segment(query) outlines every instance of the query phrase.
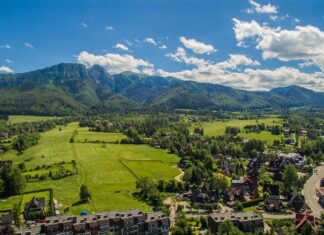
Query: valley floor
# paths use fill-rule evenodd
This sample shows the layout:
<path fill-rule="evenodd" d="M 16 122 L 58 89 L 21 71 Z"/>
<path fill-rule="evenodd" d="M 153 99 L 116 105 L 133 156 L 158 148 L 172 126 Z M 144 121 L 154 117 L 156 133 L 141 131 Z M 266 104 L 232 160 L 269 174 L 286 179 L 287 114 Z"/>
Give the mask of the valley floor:
<path fill-rule="evenodd" d="M 62 163 L 64 160 L 63 166 L 69 168 L 72 160 L 76 161 L 77 174 L 56 180 L 50 178 L 33 182 L 27 184 L 26 192 L 43 189 L 52 188 L 54 197 L 58 202 L 62 204 L 62 209 L 69 207 L 71 213 L 78 214 L 83 210 L 88 210 L 88 212 L 114 210 L 124 210 L 138 208 L 147 211 L 151 210 L 149 205 L 136 199 L 133 194 L 136 190 L 135 183 L 138 177 L 148 176 L 154 179 L 172 179 L 180 173 L 176 165 L 179 160 L 177 156 L 169 154 L 163 150 L 152 148 L 146 145 L 130 145 L 116 144 L 115 142 L 125 137 L 119 133 L 104 133 L 90 132 L 85 128 L 80 128 L 77 123 L 73 123 L 65 127 L 57 128 L 43 134 L 40 140 L 39 144 L 26 150 L 21 156 L 17 156 L 13 151 L 0 156 L 1 159 L 14 159 L 15 163 L 25 162 L 29 171 L 24 174 L 41 174 L 41 170 L 45 169 L 54 169 L 55 164 Z M 91 202 L 85 204 L 79 202 L 79 191 L 81 184 L 86 184 L 88 187 L 92 196 Z M 21 200 L 19 196 L 0 200 L 0 210 L 10 209 L 11 206 Z M 77 133 L 74 143 L 69 142 L 72 135 L 76 129 Z M 43 165 L 50 166 L 50 168 L 42 167 Z M 98 140 L 102 142 L 93 143 Z M 40 167 L 42 169 L 35 170 Z"/>

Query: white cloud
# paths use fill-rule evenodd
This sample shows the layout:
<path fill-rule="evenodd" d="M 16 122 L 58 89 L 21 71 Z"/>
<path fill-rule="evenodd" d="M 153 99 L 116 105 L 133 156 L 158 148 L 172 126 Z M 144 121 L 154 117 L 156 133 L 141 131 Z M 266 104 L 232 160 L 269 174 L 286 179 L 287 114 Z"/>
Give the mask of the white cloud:
<path fill-rule="evenodd" d="M 257 69 L 245 68 L 242 72 L 238 71 L 234 72 L 221 70 L 215 66 L 209 65 L 189 70 L 185 70 L 177 72 L 169 72 L 162 70 L 157 70 L 157 73 L 162 76 L 170 76 L 185 80 L 191 80 L 199 82 L 205 82 L 223 85 L 245 90 L 270 90 L 270 89 L 282 86 L 297 85 L 319 91 L 324 91 L 324 72 L 317 72 L 310 74 L 301 72 L 297 69 L 289 67 L 281 67 L 273 70 L 263 69 Z"/>
<path fill-rule="evenodd" d="M 27 42 L 25 42 L 24 45 L 29 48 L 32 49 L 34 49 L 34 46 Z"/>
<path fill-rule="evenodd" d="M 3 44 L 5 45 L 0 45 L 0 48 L 9 49 L 11 49 L 11 46 L 8 44 Z"/>
<path fill-rule="evenodd" d="M 251 0 L 249 0 L 249 2 L 251 6 L 251 8 L 247 9 L 246 12 L 250 14 L 254 13 L 267 14 L 276 14 L 278 11 L 277 7 L 273 5 L 269 4 L 263 5 L 260 4 L 255 1 Z"/>
<path fill-rule="evenodd" d="M 111 31 L 114 30 L 114 27 L 110 26 L 105 26 L 105 28 L 107 31 Z"/>
<path fill-rule="evenodd" d="M 13 70 L 10 68 L 6 66 L 0 66 L 0 73 L 13 73 Z"/>
<path fill-rule="evenodd" d="M 88 26 L 85 22 L 81 22 L 81 26 L 85 28 L 89 27 Z"/>
<path fill-rule="evenodd" d="M 9 64 L 13 64 L 15 62 L 9 59 L 5 59 L 5 62 Z"/>
<path fill-rule="evenodd" d="M 166 49 L 167 47 L 167 46 L 163 44 L 158 47 L 161 49 Z"/>
<path fill-rule="evenodd" d="M 234 23 L 234 32 L 239 46 L 245 45 L 245 39 L 255 39 L 256 48 L 262 50 L 262 55 L 264 59 L 276 58 L 282 61 L 301 60 L 308 62 L 310 61 L 319 66 L 324 71 L 324 33 L 316 27 L 310 25 L 304 26 L 296 26 L 294 30 L 289 30 L 278 28 L 271 28 L 265 25 L 261 26 L 255 21 L 247 22 L 241 21 L 237 19 L 233 19 Z"/>
<path fill-rule="evenodd" d="M 217 51 L 212 45 L 206 44 L 203 43 L 198 41 L 195 39 L 188 39 L 182 36 L 182 37 L 179 38 L 181 42 L 186 48 L 191 49 L 194 53 L 201 54 L 209 54 Z"/>
<path fill-rule="evenodd" d="M 116 49 L 119 49 L 124 51 L 128 51 L 129 50 L 128 47 L 120 43 L 117 43 L 115 46 Z"/>
<path fill-rule="evenodd" d="M 130 71 L 138 73 L 142 72 L 147 69 L 153 69 L 154 65 L 148 62 L 141 59 L 134 58 L 132 55 L 124 55 L 108 53 L 104 55 L 96 55 L 89 53 L 85 51 L 82 51 L 78 56 L 78 62 L 85 65 L 89 67 L 95 65 L 95 64 L 100 65 L 105 68 L 108 72 L 113 73 L 120 73 L 126 71 Z"/>
<path fill-rule="evenodd" d="M 157 44 L 154 38 L 148 37 L 144 39 L 144 42 L 147 43 L 151 44 L 156 46 Z"/>
<path fill-rule="evenodd" d="M 168 57 L 177 62 L 183 62 L 187 64 L 188 65 L 194 65 L 198 67 L 209 64 L 210 62 L 203 59 L 197 58 L 198 57 L 187 56 L 186 52 L 182 47 L 178 47 L 176 52 L 174 53 L 170 53 L 166 55 Z"/>

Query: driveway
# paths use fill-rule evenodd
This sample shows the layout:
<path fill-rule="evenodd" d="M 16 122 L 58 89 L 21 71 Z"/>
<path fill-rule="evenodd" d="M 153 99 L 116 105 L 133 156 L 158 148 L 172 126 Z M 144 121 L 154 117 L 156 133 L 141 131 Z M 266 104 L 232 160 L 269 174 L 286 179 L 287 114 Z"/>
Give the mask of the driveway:
<path fill-rule="evenodd" d="M 313 212 L 314 215 L 319 218 L 323 209 L 318 202 L 318 198 L 316 196 L 316 188 L 319 188 L 320 186 L 320 181 L 323 177 L 324 179 L 324 166 L 321 166 L 317 168 L 317 173 L 314 173 L 309 180 L 305 183 L 304 188 L 302 192 L 305 197 L 305 200 Z"/>

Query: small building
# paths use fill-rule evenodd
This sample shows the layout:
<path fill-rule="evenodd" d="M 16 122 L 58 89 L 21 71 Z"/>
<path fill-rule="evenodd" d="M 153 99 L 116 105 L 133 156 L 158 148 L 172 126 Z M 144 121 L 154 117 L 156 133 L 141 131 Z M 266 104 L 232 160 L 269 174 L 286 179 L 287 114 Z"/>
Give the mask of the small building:
<path fill-rule="evenodd" d="M 304 213 L 296 213 L 295 217 L 295 221 L 296 229 L 299 233 L 304 225 L 307 223 L 309 224 L 314 232 L 317 233 L 318 229 L 316 223 L 315 217 L 310 212 L 306 211 L 302 212 Z"/>
<path fill-rule="evenodd" d="M 263 186 L 263 193 L 268 193 L 269 195 L 273 197 L 273 196 L 278 197 L 280 196 L 280 192 L 279 185 L 275 184 L 268 184 L 266 182 Z"/>
<path fill-rule="evenodd" d="M 227 220 L 231 221 L 234 225 L 235 226 L 241 230 L 241 231 L 246 232 L 256 233 L 260 231 L 263 231 L 263 226 L 264 226 L 262 217 L 261 217 L 253 212 L 229 212 L 227 213 L 214 213 L 209 215 L 208 218 L 208 225 L 212 232 L 216 234 L 218 230 L 219 225 L 223 222 Z"/>
<path fill-rule="evenodd" d="M 25 207 L 24 214 L 26 218 L 29 218 L 31 216 L 38 216 L 43 215 L 44 211 L 45 213 L 46 207 L 45 198 L 43 197 L 33 197 L 30 202 L 27 203 Z"/>
<path fill-rule="evenodd" d="M 289 200 L 288 205 L 289 207 L 294 209 L 294 210 L 298 212 L 299 211 L 301 211 L 304 207 L 305 203 L 305 199 L 303 195 L 296 193 L 292 195 Z"/>
<path fill-rule="evenodd" d="M 283 206 L 279 198 L 269 197 L 264 200 L 265 210 L 265 211 L 270 212 L 280 212 L 282 210 Z"/>

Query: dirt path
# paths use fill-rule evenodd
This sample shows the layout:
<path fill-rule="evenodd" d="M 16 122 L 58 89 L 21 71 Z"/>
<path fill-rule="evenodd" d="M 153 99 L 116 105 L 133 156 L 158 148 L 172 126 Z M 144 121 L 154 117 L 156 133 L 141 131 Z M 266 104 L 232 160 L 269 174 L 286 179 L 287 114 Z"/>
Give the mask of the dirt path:
<path fill-rule="evenodd" d="M 184 170 L 183 172 L 179 167 L 180 174 L 174 177 L 175 180 L 179 182 L 181 182 L 184 174 Z"/>

